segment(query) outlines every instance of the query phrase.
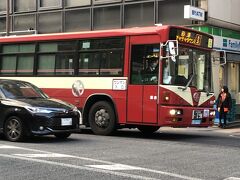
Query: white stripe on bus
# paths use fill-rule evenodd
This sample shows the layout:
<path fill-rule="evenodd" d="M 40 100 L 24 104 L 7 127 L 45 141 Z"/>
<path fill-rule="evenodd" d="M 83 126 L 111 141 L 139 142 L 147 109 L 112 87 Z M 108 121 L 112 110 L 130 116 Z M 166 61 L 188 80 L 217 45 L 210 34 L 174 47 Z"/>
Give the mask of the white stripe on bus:
<path fill-rule="evenodd" d="M 127 78 L 125 77 L 1 77 L 0 79 L 10 79 L 21 80 L 29 82 L 41 88 L 52 88 L 59 89 L 57 88 L 66 89 L 72 89 L 72 86 L 75 81 L 80 80 L 83 84 L 85 89 L 93 89 L 98 90 L 103 89 L 108 90 L 112 90 L 113 84 L 113 79 L 122 79 L 120 80 L 126 79 L 127 81 Z"/>

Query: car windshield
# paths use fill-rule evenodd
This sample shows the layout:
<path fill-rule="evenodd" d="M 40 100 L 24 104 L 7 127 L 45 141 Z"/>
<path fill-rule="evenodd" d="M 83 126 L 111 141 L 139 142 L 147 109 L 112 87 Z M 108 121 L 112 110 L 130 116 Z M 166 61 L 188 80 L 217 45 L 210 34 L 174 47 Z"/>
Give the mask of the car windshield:
<path fill-rule="evenodd" d="M 2 92 L 6 98 L 14 99 L 27 98 L 47 98 L 47 94 L 46 96 L 40 89 L 35 86 L 31 85 L 30 83 L 22 82 L 15 82 L 5 81 L 0 84 L 0 88 Z"/>

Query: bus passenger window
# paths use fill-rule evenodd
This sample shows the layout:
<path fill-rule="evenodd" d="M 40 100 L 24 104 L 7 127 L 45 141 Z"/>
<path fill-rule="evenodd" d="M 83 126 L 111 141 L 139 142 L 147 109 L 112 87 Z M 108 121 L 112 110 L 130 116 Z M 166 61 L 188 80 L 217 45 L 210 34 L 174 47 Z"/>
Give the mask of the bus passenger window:
<path fill-rule="evenodd" d="M 122 51 L 112 51 L 110 52 L 104 53 L 101 60 L 100 73 L 100 75 L 115 75 L 115 76 L 123 74 L 122 73 L 123 55 Z"/>
<path fill-rule="evenodd" d="M 82 53 L 80 54 L 79 63 L 79 75 L 90 75 L 94 76 L 99 75 L 99 68 L 100 64 L 98 63 L 100 63 L 99 58 L 99 54 L 95 53 Z"/>
<path fill-rule="evenodd" d="M 38 58 L 38 63 L 37 74 L 40 75 L 54 75 L 55 61 L 55 55 L 39 55 Z"/>
<path fill-rule="evenodd" d="M 124 59 L 123 61 L 124 55 L 124 39 L 122 38 L 106 38 L 104 39 L 91 39 L 80 41 L 79 42 L 79 60 L 78 75 L 81 76 L 119 76 L 123 75 L 123 65 Z"/>
<path fill-rule="evenodd" d="M 0 58 L 0 74 L 9 75 L 33 75 L 34 56 L 35 48 L 35 44 L 13 44 L 9 45 L 2 45 L 1 51 L 0 53 L 2 54 Z"/>
<path fill-rule="evenodd" d="M 72 75 L 74 74 L 73 63 L 74 55 L 70 54 L 60 54 L 56 56 L 56 67 L 55 74 L 60 75 Z"/>

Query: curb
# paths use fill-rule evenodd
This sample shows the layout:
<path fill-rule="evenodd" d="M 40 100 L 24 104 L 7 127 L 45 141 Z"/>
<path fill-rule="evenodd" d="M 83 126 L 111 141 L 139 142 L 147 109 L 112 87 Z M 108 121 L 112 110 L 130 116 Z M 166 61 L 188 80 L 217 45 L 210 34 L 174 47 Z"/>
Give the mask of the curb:
<path fill-rule="evenodd" d="M 240 121 L 237 121 L 233 122 L 228 122 L 225 128 L 226 129 L 240 128 Z M 214 124 L 213 127 L 218 127 L 218 124 Z M 220 127 L 220 129 L 221 129 L 221 128 Z"/>

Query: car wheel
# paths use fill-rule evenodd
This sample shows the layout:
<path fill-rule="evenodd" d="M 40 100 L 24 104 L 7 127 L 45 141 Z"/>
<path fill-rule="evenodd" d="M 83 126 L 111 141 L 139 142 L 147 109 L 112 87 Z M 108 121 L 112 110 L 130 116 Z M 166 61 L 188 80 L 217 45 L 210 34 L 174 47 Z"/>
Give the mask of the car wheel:
<path fill-rule="evenodd" d="M 115 131 L 116 127 L 116 119 L 115 114 L 113 108 L 111 104 L 105 101 L 98 101 L 100 102 L 96 102 L 91 108 L 89 112 L 89 123 L 91 128 L 94 133 L 94 134 L 101 135 L 109 135 L 113 133 Z"/>
<path fill-rule="evenodd" d="M 137 128 L 144 134 L 148 134 L 146 135 L 151 134 L 157 131 L 160 127 L 158 126 L 138 126 Z"/>
<path fill-rule="evenodd" d="M 25 136 L 24 129 L 25 128 L 23 123 L 21 119 L 20 118 L 15 116 L 12 116 L 8 118 L 5 123 L 4 128 L 4 134 L 6 138 L 10 141 L 15 142 L 24 140 Z"/>
<path fill-rule="evenodd" d="M 72 133 L 57 133 L 53 135 L 56 135 L 54 136 L 60 139 L 64 139 L 68 138 L 71 134 Z"/>

